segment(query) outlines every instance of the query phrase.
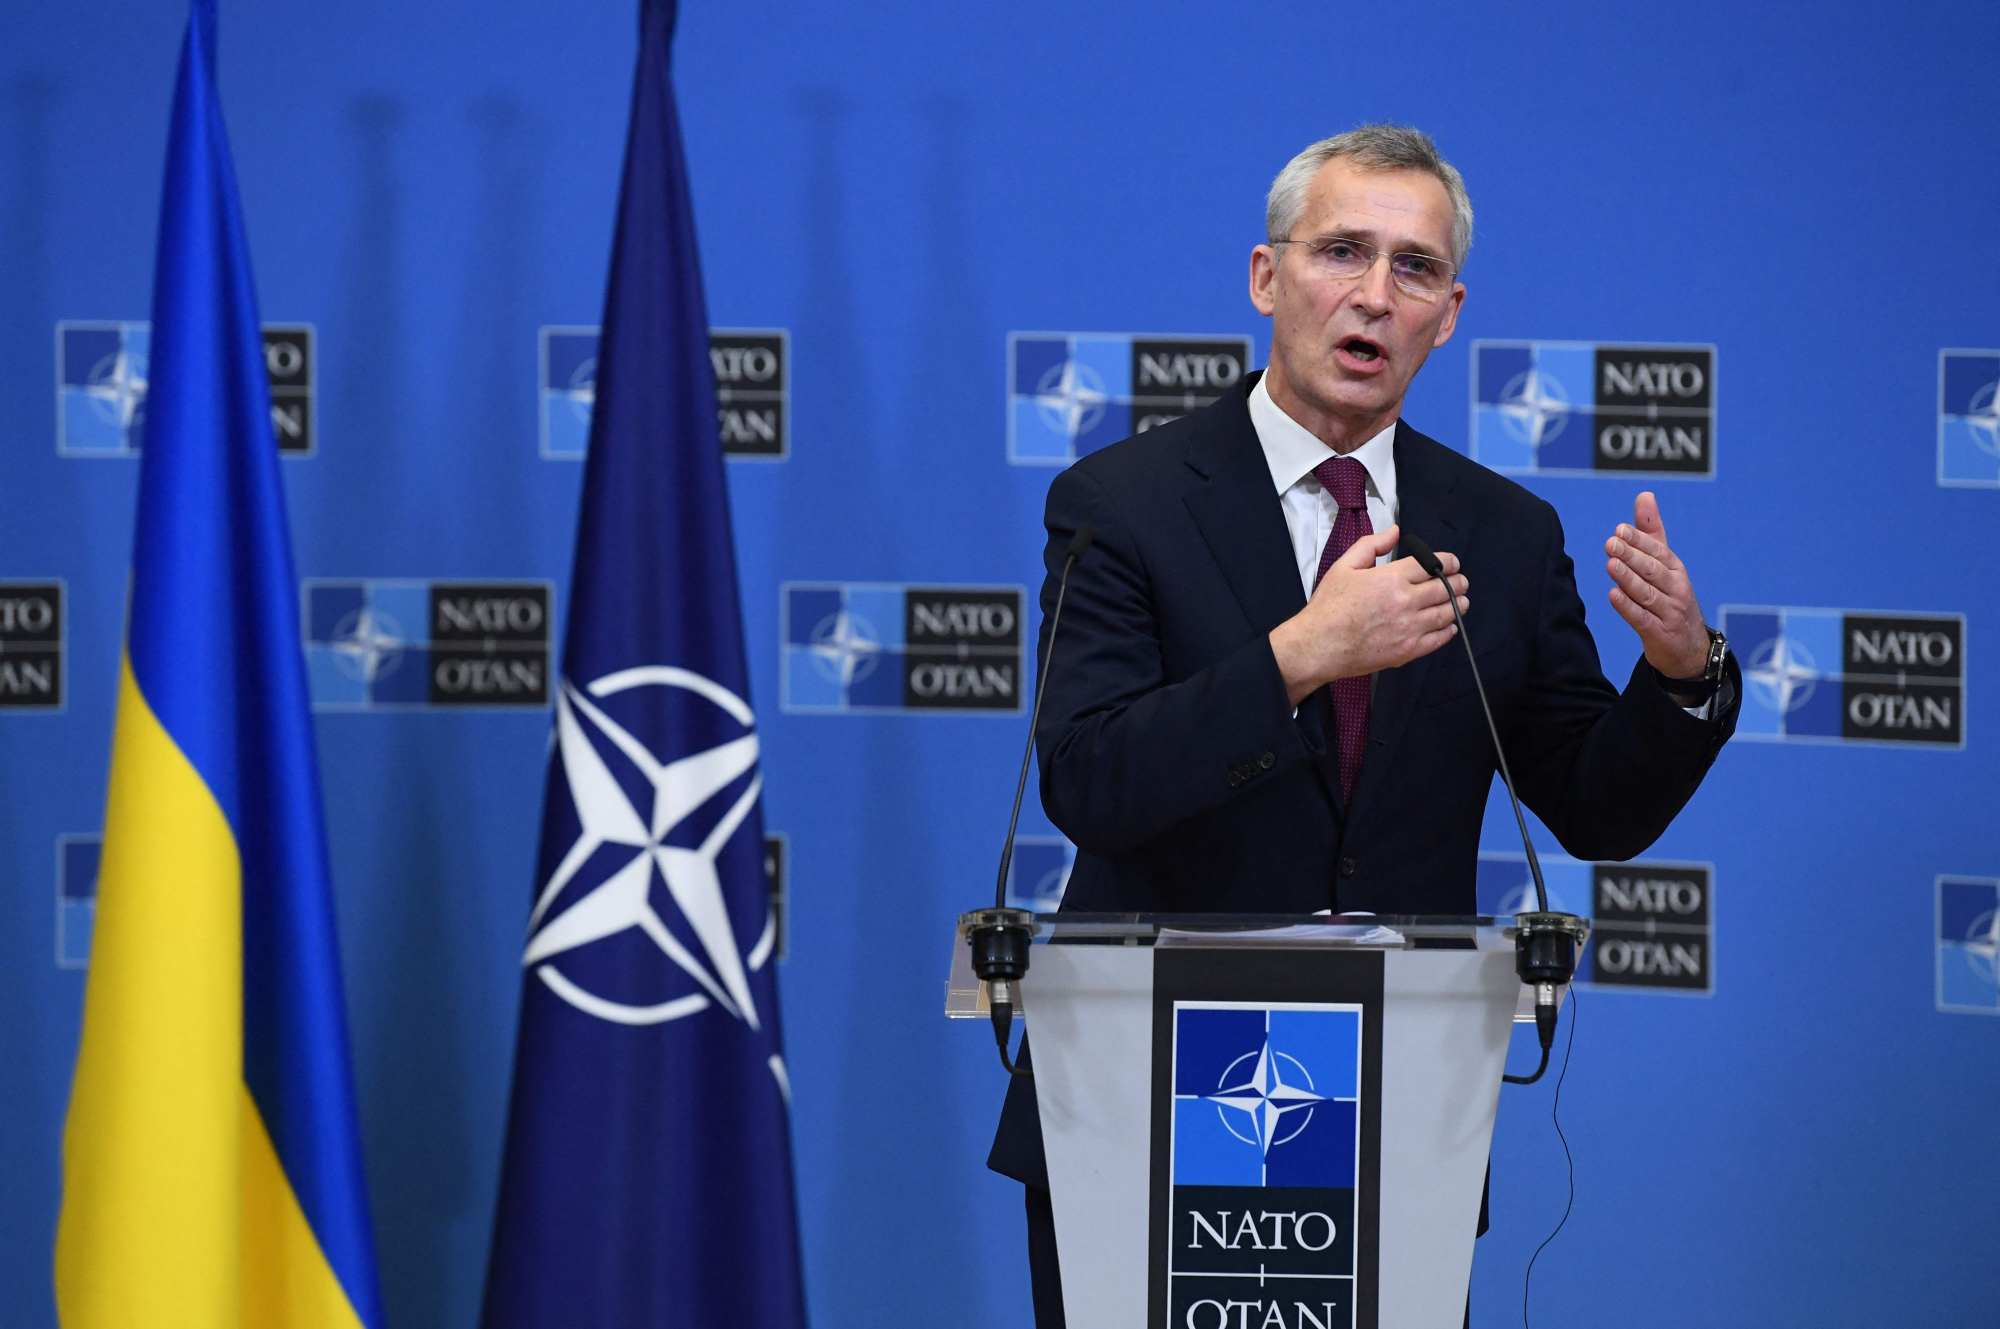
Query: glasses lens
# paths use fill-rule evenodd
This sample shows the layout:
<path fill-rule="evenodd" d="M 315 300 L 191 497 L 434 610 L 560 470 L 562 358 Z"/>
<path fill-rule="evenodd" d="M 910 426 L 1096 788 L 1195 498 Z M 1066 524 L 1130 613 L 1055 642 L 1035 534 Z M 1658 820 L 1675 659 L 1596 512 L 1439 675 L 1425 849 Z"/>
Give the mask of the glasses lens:
<path fill-rule="evenodd" d="M 1330 238 L 1317 243 L 1311 248 L 1319 264 L 1329 275 L 1339 278 L 1351 278 L 1365 272 L 1372 264 L 1375 254 L 1373 249 L 1359 242 L 1338 238 Z"/>
<path fill-rule="evenodd" d="M 1439 259 L 1419 253 L 1399 253 L 1393 257 L 1393 271 L 1397 283 L 1405 289 L 1414 293 L 1426 295 L 1441 295 L 1449 286 L 1452 274 L 1450 269 Z"/>

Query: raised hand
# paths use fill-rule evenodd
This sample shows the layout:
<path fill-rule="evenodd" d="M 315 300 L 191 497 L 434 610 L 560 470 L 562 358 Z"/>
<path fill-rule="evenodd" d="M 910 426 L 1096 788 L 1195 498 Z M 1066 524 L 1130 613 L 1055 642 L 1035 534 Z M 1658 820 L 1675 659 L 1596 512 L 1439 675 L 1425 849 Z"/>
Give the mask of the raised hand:
<path fill-rule="evenodd" d="M 1664 677 L 1676 679 L 1698 678 L 1706 667 L 1709 645 L 1707 630 L 1686 569 L 1669 545 L 1655 495 L 1648 490 L 1636 496 L 1633 523 L 1620 525 L 1606 542 L 1607 568 L 1613 583 L 1608 595 L 1613 608 L 1640 636 L 1647 661 Z"/>
<path fill-rule="evenodd" d="M 1270 641 L 1293 706 L 1317 689 L 1339 678 L 1367 675 L 1426 655 L 1453 639 L 1456 628 L 1444 583 L 1426 575 L 1413 559 L 1402 559 L 1377 567 L 1374 560 L 1397 547 L 1400 531 L 1393 525 L 1381 532 L 1361 537 L 1329 567 L 1303 611 L 1271 631 Z M 1438 553 L 1462 613 L 1469 609 L 1468 583 L 1454 554 Z"/>

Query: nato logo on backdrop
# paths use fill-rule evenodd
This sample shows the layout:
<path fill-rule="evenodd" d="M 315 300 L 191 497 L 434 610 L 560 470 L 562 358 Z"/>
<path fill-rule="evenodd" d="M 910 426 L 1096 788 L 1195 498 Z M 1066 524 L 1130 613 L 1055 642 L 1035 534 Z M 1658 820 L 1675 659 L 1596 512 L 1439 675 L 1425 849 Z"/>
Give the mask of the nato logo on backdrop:
<path fill-rule="evenodd" d="M 891 583 L 786 583 L 780 588 L 781 710 L 796 713 L 930 712 L 952 710 L 1013 714 L 1022 708 L 1023 658 L 1022 611 L 1025 590 L 1019 586 L 932 586 Z"/>
<path fill-rule="evenodd" d="M 56 918 L 55 963 L 60 969 L 79 969 L 88 967 L 93 932 L 99 864 L 101 855 L 101 836 L 94 834 L 61 834 L 56 837 Z"/>
<path fill-rule="evenodd" d="M 1008 460 L 1017 465 L 1066 465 L 1100 448 L 1207 406 L 1241 382 L 1250 369 L 1251 340 L 1235 336 L 1012 332 L 1008 338 Z"/>
<path fill-rule="evenodd" d="M 301 589 L 305 656 L 314 710 L 373 710 L 442 707 L 541 708 L 548 703 L 553 590 L 548 582 L 452 582 L 409 579 L 304 579 Z"/>
<path fill-rule="evenodd" d="M 64 583 L 59 579 L 32 581 L 0 581 L 0 709 L 57 712 L 64 710 L 65 650 Z"/>
<path fill-rule="evenodd" d="M 149 369 L 150 323 L 142 321 L 60 321 L 56 326 L 57 452 L 66 457 L 136 457 L 142 437 Z M 314 329 L 308 324 L 265 324 L 262 333 L 274 431 L 281 456 L 310 456 L 316 451 Z"/>
<path fill-rule="evenodd" d="M 1709 477 L 1715 474 L 1714 346 L 1702 345 L 1617 345 L 1582 342 L 1474 340 L 1470 454 L 1481 463 L 1504 473 L 1601 475 L 1606 473 Z"/>
<path fill-rule="evenodd" d="M 1016 837 L 1004 894 L 1007 907 L 1038 913 L 1052 913 L 1057 910 L 1066 891 L 1075 856 L 1075 847 L 1065 836 L 1025 834 Z"/>
<path fill-rule="evenodd" d="M 1582 915 L 1592 921 L 1591 935 L 1579 959 L 1574 981 L 1593 987 L 1712 995 L 1714 988 L 1713 866 L 1708 864 L 1668 862 L 1591 863 L 1554 855 L 1540 858 L 1552 910 Z M 1532 880 L 1523 854 L 1481 853 L 1476 870 L 1476 900 L 1480 914 L 1504 916 L 1536 909 Z"/>
<path fill-rule="evenodd" d="M 1873 742 L 1962 749 L 1965 741 L 1964 616 L 1787 607 L 1722 606 L 1719 624 L 1742 665 L 1746 689 L 1736 731 L 1738 737 L 1764 741 L 1815 742 Z"/>
<path fill-rule="evenodd" d="M 1176 1001 L 1173 1007 L 1170 1234 L 1165 1267 L 1169 1325 L 1314 1324 L 1349 1326 L 1354 1323 L 1359 1226 L 1363 1012 L 1361 1006 L 1335 1003 L 1262 1004 Z"/>
<path fill-rule="evenodd" d="M 1940 876 L 1936 879 L 1937 955 L 1936 1002 L 1940 1011 L 2000 1015 L 2000 879 Z"/>
<path fill-rule="evenodd" d="M 716 380 L 719 432 L 725 457 L 782 460 L 789 456 L 789 333 L 783 329 L 712 329 L 709 333 L 711 362 Z M 546 325 L 539 330 L 540 455 L 546 459 L 581 459 L 586 453 L 595 392 L 599 327 Z"/>
<path fill-rule="evenodd" d="M 1938 483 L 1948 487 L 2000 487 L 2000 350 L 1948 349 L 1940 351 L 1938 445 Z"/>

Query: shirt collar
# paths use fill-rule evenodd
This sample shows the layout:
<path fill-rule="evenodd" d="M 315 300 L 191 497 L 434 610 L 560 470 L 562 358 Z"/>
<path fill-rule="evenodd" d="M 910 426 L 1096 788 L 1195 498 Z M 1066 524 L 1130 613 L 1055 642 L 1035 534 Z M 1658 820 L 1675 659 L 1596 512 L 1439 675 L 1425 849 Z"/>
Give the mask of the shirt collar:
<path fill-rule="evenodd" d="M 1277 493 L 1283 494 L 1311 473 L 1317 465 L 1339 454 L 1286 414 L 1268 393 L 1267 376 L 1260 376 L 1249 396 L 1249 412 Z M 1364 464 L 1371 486 L 1393 514 L 1397 509 L 1393 442 L 1396 426 L 1393 420 L 1386 428 L 1346 455 Z"/>

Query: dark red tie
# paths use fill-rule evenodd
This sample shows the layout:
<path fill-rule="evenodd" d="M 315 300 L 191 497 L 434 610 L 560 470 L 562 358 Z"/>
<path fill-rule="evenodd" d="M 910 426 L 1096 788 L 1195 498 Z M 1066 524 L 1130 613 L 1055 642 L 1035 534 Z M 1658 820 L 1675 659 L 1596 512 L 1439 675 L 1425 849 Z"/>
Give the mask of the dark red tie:
<path fill-rule="evenodd" d="M 1314 587 L 1334 563 L 1361 537 L 1373 533 L 1366 506 L 1366 467 L 1350 457 L 1333 457 L 1315 467 L 1314 475 L 1338 505 L 1338 513 L 1321 555 Z M 1339 773 L 1343 802 L 1350 800 L 1367 740 L 1372 677 L 1365 675 L 1338 679 L 1328 686 L 1335 720 Z"/>

